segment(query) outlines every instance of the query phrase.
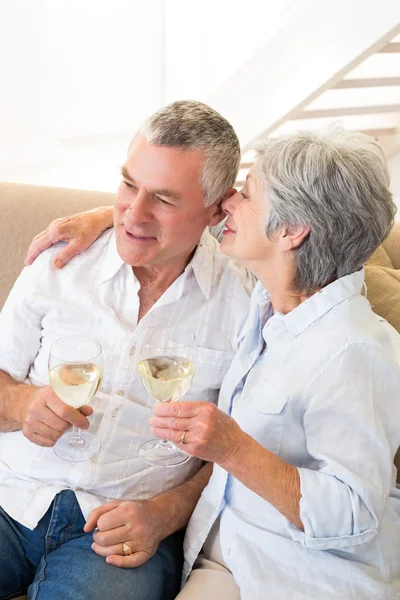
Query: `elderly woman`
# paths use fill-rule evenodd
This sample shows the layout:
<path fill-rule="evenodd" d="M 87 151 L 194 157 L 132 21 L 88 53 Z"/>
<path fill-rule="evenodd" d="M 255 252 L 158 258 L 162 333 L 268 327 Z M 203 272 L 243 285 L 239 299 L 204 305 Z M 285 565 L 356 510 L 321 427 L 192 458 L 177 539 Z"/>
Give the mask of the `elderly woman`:
<path fill-rule="evenodd" d="M 215 464 L 213 474 L 188 525 L 184 579 L 194 568 L 178 599 L 299 599 L 394 600 L 400 598 L 400 497 L 393 460 L 400 441 L 400 337 L 390 325 L 373 313 L 365 294 L 363 264 L 389 233 L 395 209 L 388 187 L 389 178 L 382 150 L 371 138 L 360 134 L 337 131 L 323 135 L 304 133 L 266 141 L 241 191 L 223 203 L 227 218 L 221 250 L 242 262 L 258 279 L 247 324 L 220 393 L 219 408 L 205 402 L 185 402 L 155 406 L 152 424 L 156 435 L 178 442 L 184 434 L 184 451 Z"/>
<path fill-rule="evenodd" d="M 185 544 L 184 586 L 178 600 L 254 599 L 393 600 L 400 599 L 400 496 L 393 459 L 400 442 L 400 337 L 389 324 L 373 313 L 365 294 L 363 264 L 390 232 L 395 209 L 388 187 L 389 177 L 383 153 L 374 140 L 361 134 L 334 131 L 323 135 L 304 133 L 266 141 L 241 191 L 223 202 L 227 218 L 221 250 L 241 262 L 258 278 L 247 323 L 240 338 L 238 351 L 224 380 L 217 409 L 212 403 L 195 401 L 156 406 L 151 422 L 157 436 L 179 442 L 187 453 L 215 463 L 212 475 L 189 523 Z"/>

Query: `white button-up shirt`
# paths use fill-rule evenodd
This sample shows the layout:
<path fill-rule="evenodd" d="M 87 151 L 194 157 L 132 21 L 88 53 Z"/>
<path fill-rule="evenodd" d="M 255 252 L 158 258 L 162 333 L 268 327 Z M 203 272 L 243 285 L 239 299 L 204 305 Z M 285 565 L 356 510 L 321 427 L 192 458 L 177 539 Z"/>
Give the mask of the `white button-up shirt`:
<path fill-rule="evenodd" d="M 259 282 L 254 292 L 249 319 L 244 329 L 245 334 L 221 388 L 219 407 L 232 415 L 242 428 L 266 448 L 298 468 L 301 488 L 300 515 L 305 532 L 296 528 L 273 506 L 216 465 L 189 524 L 186 537 L 184 578 L 188 573 L 216 518 L 220 515 L 220 536 L 222 553 L 238 584 L 242 600 L 268 599 L 325 600 L 400 600 L 400 489 L 396 488 L 396 471 L 392 461 L 400 442 L 400 336 L 387 322 L 373 313 L 368 302 L 360 293 L 363 283 L 363 270 L 337 280 L 287 314 L 272 314 L 268 296 Z"/>
<path fill-rule="evenodd" d="M 205 231 L 189 265 L 138 324 L 139 298 L 140 285 L 129 266 L 118 255 L 113 231 L 107 231 L 95 244 L 60 271 L 55 270 L 50 264 L 58 248 L 52 248 L 41 255 L 32 266 L 25 268 L 16 283 L 0 315 L 0 368 L 16 380 L 39 386 L 49 385 L 48 372 L 49 346 L 60 337 L 73 334 L 93 336 L 102 345 L 105 361 L 104 374 L 100 391 L 91 402 L 95 412 L 91 418 L 90 431 L 98 437 L 102 445 L 100 454 L 90 461 L 75 463 L 60 460 L 51 449 L 37 446 L 24 437 L 21 431 L 0 433 L 0 504 L 9 515 L 27 527 L 34 528 L 58 492 L 64 489 L 74 489 L 84 516 L 94 507 L 111 499 L 146 499 L 178 485 L 191 476 L 199 468 L 200 462 L 192 459 L 182 466 L 172 469 L 148 466 L 138 455 L 140 445 L 153 437 L 149 423 L 153 401 L 139 382 L 134 361 L 135 344 L 143 328 L 159 325 L 174 325 L 191 330 L 196 336 L 195 376 L 185 399 L 203 399 L 216 402 L 222 380 L 230 364 L 237 344 L 239 332 L 247 318 L 254 281 L 241 267 L 221 254 L 216 240 Z"/>

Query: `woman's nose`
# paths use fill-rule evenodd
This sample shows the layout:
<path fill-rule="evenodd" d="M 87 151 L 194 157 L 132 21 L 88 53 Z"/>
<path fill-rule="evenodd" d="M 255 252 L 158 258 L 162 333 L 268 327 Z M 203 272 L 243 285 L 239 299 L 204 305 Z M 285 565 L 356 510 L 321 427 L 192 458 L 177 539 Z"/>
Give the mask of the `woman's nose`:
<path fill-rule="evenodd" d="M 239 192 L 236 192 L 236 193 L 229 197 L 224 200 L 223 201 L 221 205 L 222 209 L 226 214 L 231 215 L 237 205 L 240 201 L 240 196 Z"/>

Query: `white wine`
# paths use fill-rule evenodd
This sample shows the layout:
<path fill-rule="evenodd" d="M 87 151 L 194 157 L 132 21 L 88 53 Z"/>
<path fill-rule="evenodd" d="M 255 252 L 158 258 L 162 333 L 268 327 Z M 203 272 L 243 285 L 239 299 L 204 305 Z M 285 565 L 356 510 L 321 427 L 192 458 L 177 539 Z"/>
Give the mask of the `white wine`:
<path fill-rule="evenodd" d="M 150 396 L 158 402 L 167 403 L 177 400 L 187 391 L 190 386 L 195 370 L 193 363 L 183 358 L 162 356 L 162 357 L 151 358 L 141 361 L 138 365 L 138 370 L 141 381 Z"/>
<path fill-rule="evenodd" d="M 56 366 L 49 371 L 49 377 L 52 388 L 60 399 L 67 404 L 75 408 L 78 408 L 90 402 L 100 386 L 103 373 L 102 368 L 92 363 L 77 363 L 75 364 L 60 364 Z"/>

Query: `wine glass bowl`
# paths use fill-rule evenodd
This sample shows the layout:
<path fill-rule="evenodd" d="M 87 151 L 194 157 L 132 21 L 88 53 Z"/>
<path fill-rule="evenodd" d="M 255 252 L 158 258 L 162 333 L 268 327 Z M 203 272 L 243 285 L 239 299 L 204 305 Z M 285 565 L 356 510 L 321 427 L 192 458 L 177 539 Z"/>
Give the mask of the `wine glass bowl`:
<path fill-rule="evenodd" d="M 65 403 L 77 409 L 90 402 L 100 387 L 103 374 L 103 361 L 102 348 L 98 342 L 87 336 L 66 336 L 54 342 L 50 348 L 49 359 L 49 376 L 50 384 L 57 396 Z M 53 448 L 56 455 L 64 460 L 78 462 L 90 459 L 97 455 L 100 450 L 100 443 L 95 436 L 86 431 L 82 431 L 73 426 L 72 431 L 67 432 L 58 440 Z"/>
<path fill-rule="evenodd" d="M 169 327 L 153 327 L 144 330 L 141 336 L 137 350 L 137 370 L 143 386 L 148 393 L 156 402 L 168 403 L 177 401 L 189 390 L 195 370 L 193 358 L 195 335 L 191 332 L 185 329 Z M 140 446 L 139 454 L 146 463 L 153 465 L 172 467 L 185 463 L 191 457 L 166 440 L 153 439 Z"/>
<path fill-rule="evenodd" d="M 149 395 L 158 402 L 163 403 L 167 403 L 176 401 L 185 394 L 190 387 L 194 372 L 194 364 L 182 357 L 162 356 L 142 360 L 137 367 L 141 381 Z"/>

